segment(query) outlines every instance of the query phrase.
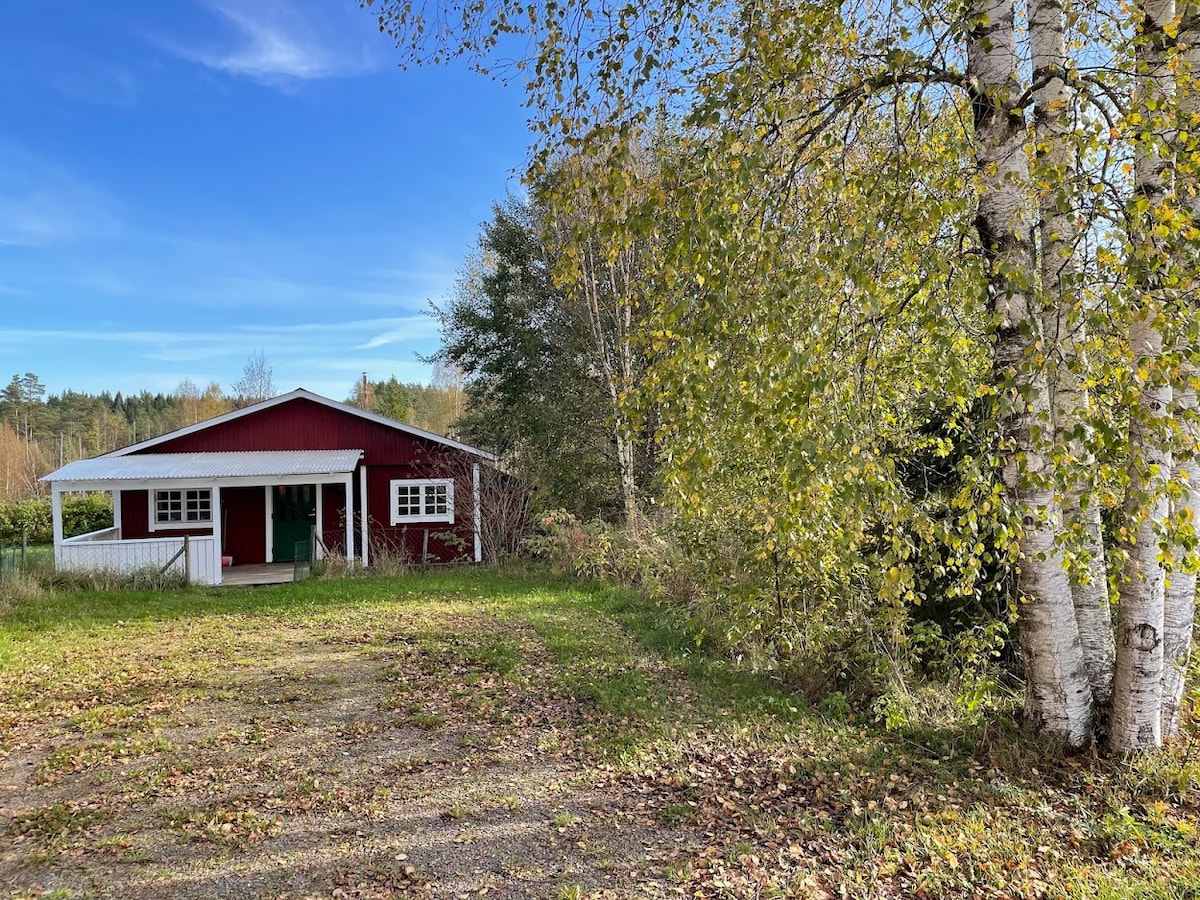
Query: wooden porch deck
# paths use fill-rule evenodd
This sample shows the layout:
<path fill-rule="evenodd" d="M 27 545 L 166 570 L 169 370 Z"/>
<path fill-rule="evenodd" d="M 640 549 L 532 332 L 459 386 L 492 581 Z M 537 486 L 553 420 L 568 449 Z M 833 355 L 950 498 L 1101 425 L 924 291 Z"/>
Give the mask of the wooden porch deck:
<path fill-rule="evenodd" d="M 222 569 L 222 586 L 241 586 L 289 583 L 294 581 L 295 564 L 291 562 L 284 563 L 237 565 Z"/>

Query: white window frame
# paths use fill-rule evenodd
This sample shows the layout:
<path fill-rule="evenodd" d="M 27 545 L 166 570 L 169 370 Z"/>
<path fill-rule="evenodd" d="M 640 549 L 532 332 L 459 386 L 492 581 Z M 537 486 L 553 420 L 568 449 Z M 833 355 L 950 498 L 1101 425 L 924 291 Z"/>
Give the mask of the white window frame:
<path fill-rule="evenodd" d="M 149 499 L 149 531 L 197 529 L 210 528 L 214 526 L 213 499 L 213 489 L 209 487 L 185 487 L 181 488 L 166 487 L 162 488 L 153 488 L 148 491 Z M 180 493 L 181 514 L 186 515 L 187 495 L 190 491 L 199 494 L 207 494 L 209 518 L 192 521 L 159 521 L 158 516 L 158 503 L 159 495 L 165 493 Z"/>
<path fill-rule="evenodd" d="M 443 523 L 452 524 L 454 520 L 454 479 L 392 479 L 389 484 L 390 525 L 416 523 Z M 403 514 L 399 513 L 398 492 L 399 487 L 416 487 L 420 489 L 420 500 L 421 512 L 417 514 Z M 437 487 L 444 487 L 446 491 L 446 509 L 444 513 L 428 513 L 430 490 Z"/>

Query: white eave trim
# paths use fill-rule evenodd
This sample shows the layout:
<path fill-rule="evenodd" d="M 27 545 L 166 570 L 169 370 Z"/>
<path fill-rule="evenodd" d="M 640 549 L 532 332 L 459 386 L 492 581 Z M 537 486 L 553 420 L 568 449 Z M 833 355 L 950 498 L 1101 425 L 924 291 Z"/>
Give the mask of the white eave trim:
<path fill-rule="evenodd" d="M 103 479 L 75 480 L 58 479 L 52 482 L 53 489 L 62 492 L 127 491 L 157 489 L 173 489 L 219 487 L 272 487 L 278 485 L 329 484 L 344 484 L 347 473 L 310 473 L 301 475 L 259 476 L 233 476 L 194 478 Z"/>
<path fill-rule="evenodd" d="M 103 456 L 123 456 L 142 451 L 191 434 L 299 399 L 304 399 L 410 435 L 462 451 L 492 462 L 499 462 L 496 455 L 460 442 L 324 397 L 301 388 L 290 392 L 138 443 L 111 452 Z"/>

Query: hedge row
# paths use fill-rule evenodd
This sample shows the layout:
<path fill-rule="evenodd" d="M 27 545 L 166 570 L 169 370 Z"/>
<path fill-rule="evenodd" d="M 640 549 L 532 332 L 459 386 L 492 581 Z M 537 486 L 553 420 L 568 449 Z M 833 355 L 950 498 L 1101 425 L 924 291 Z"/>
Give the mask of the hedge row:
<path fill-rule="evenodd" d="M 51 503 L 50 498 L 0 501 L 0 542 L 19 542 L 23 535 L 29 543 L 47 543 L 53 540 Z M 63 499 L 63 520 L 65 536 L 74 536 L 109 527 L 113 525 L 113 512 L 111 496 L 105 492 L 81 495 L 66 495 Z"/>

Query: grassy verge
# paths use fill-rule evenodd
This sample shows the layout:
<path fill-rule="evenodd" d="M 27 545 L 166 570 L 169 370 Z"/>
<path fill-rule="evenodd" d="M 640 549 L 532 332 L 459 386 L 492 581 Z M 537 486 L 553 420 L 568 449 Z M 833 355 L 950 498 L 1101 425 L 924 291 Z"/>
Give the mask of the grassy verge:
<path fill-rule="evenodd" d="M 1155 759 L 1130 762 L 1059 757 L 1024 739 L 1005 716 L 982 724 L 888 732 L 839 716 L 821 716 L 771 683 L 699 653 L 678 616 L 631 593 L 518 573 L 460 570 L 394 579 L 317 580 L 269 588 L 61 594 L 14 605 L 0 617 L 0 834 L 0 885 L 14 896 L 120 894 L 135 887 L 140 896 L 203 896 L 232 891 L 242 896 L 386 896 L 485 890 L 490 896 L 917 897 L 1200 897 L 1200 752 L 1195 739 Z M 273 859 L 314 860 L 293 871 L 266 862 Z"/>

